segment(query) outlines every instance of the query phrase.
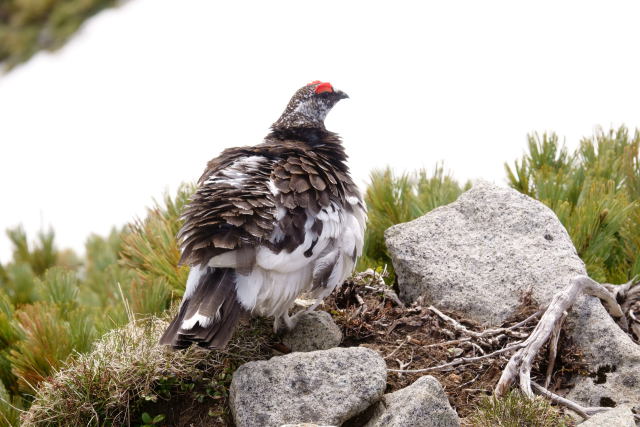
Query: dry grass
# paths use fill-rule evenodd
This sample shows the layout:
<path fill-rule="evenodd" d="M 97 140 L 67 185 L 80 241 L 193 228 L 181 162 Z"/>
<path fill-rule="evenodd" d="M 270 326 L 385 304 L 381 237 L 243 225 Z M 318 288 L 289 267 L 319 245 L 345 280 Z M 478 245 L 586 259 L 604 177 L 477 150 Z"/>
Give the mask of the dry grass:
<path fill-rule="evenodd" d="M 164 319 L 152 318 L 131 323 L 124 328 L 110 332 L 101 339 L 90 353 L 78 355 L 40 388 L 33 405 L 23 418 L 23 425 L 97 426 L 108 425 L 140 425 L 143 412 L 166 415 L 165 422 L 171 425 L 188 425 L 192 422 L 203 425 L 227 425 L 229 420 L 226 399 L 232 372 L 242 363 L 270 356 L 270 326 L 258 319 L 240 328 L 234 339 L 224 351 L 209 351 L 194 347 L 184 351 L 173 351 L 158 345 L 158 340 L 168 323 Z"/>

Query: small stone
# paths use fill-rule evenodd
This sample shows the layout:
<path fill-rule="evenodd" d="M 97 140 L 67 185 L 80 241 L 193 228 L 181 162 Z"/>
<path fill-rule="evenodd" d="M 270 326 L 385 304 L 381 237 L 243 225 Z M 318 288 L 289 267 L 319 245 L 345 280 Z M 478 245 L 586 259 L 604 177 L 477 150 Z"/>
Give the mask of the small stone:
<path fill-rule="evenodd" d="M 354 416 L 364 411 L 381 398 L 386 387 L 386 363 L 378 353 L 370 349 L 359 347 L 352 347 L 306 352 L 293 353 L 263 361 L 249 362 L 239 367 L 234 374 L 231 385 L 229 403 L 237 427 L 278 427 L 284 424 L 313 423 L 324 425 L 340 425 Z"/>
<path fill-rule="evenodd" d="M 455 411 L 450 405 L 447 397 L 440 383 L 432 376 L 423 376 L 409 386 L 396 392 L 384 395 L 382 400 L 375 409 L 373 417 L 365 427 L 455 427 L 460 426 L 460 421 Z"/>
<path fill-rule="evenodd" d="M 294 328 L 283 336 L 283 343 L 294 352 L 305 352 L 319 350 L 324 350 L 336 347 L 342 342 L 342 333 L 340 329 L 333 320 L 329 313 L 322 311 L 313 311 L 301 314 Z"/>

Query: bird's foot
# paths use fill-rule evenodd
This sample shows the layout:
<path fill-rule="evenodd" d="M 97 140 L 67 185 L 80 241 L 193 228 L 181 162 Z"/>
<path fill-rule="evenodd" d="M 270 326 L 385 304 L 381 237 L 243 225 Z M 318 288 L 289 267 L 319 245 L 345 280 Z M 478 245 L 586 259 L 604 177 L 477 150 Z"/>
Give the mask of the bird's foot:
<path fill-rule="evenodd" d="M 275 318 L 274 323 L 274 333 L 277 335 L 282 335 L 287 332 L 292 330 L 297 322 L 293 319 L 297 316 L 295 314 L 292 318 L 287 312 L 283 315 Z"/>

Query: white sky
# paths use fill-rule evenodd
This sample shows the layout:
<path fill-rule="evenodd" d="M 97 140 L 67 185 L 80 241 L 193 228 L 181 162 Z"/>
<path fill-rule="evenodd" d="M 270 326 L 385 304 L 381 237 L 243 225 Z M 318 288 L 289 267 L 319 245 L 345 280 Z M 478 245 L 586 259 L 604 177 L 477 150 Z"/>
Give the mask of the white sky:
<path fill-rule="evenodd" d="M 504 184 L 503 163 L 523 155 L 528 132 L 554 130 L 573 148 L 598 125 L 640 127 L 639 3 L 634 1 L 450 1 L 446 2 L 286 1 L 134 0 L 120 8 L 98 14 L 60 53 L 42 54 L 0 80 L 0 229 L 22 223 L 32 235 L 43 226 L 52 225 L 57 233 L 59 246 L 80 250 L 90 232 L 105 234 L 113 224 L 121 225 L 144 213 L 145 207 L 166 190 L 174 191 L 180 182 L 197 180 L 207 161 L 226 147 L 259 143 L 297 88 L 319 78 L 350 94 L 327 118 L 327 127 L 343 135 L 355 177 L 364 182 L 372 168 L 390 165 L 399 170 L 433 166 L 439 160 L 459 179 L 485 179 Z M 0 260 L 7 260 L 11 252 L 5 234 L 0 235 Z"/>

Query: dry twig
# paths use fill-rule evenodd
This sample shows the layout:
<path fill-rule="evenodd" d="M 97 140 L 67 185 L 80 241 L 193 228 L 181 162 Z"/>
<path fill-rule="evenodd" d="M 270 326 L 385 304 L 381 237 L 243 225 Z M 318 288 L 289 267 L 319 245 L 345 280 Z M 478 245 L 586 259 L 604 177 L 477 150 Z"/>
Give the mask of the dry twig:
<path fill-rule="evenodd" d="M 524 342 L 517 342 L 509 346 L 485 355 L 481 356 L 467 358 L 467 357 L 456 358 L 451 362 L 431 367 L 416 370 L 388 369 L 388 372 L 407 373 L 422 373 L 447 369 L 465 363 L 473 363 L 485 359 L 491 358 L 498 355 L 522 348 L 524 346 Z"/>
<path fill-rule="evenodd" d="M 470 330 L 454 319 L 446 315 L 433 306 L 429 306 L 428 309 L 437 315 L 442 319 L 454 326 L 454 329 L 465 334 L 475 338 L 485 338 L 505 333 L 521 338 L 526 338 L 527 334 L 522 334 L 515 331 L 518 328 L 525 325 L 531 321 L 539 317 L 543 311 L 539 311 L 533 314 L 524 320 L 509 327 L 503 328 L 488 329 L 481 332 L 477 332 Z"/>

